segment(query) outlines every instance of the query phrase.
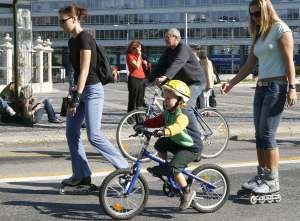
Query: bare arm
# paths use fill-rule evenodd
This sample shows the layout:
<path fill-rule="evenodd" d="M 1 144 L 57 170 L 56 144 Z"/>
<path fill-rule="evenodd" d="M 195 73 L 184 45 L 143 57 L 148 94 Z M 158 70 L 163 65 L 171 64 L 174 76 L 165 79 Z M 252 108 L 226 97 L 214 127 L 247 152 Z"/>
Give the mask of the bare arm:
<path fill-rule="evenodd" d="M 80 94 L 83 92 L 87 78 L 89 71 L 90 64 L 91 60 L 91 50 L 81 50 L 80 53 L 80 71 L 77 86 L 77 90 Z"/>
<path fill-rule="evenodd" d="M 138 52 L 138 56 L 137 60 L 130 60 L 132 61 L 128 64 L 130 65 L 134 68 L 136 69 L 140 68 L 142 61 L 141 51 L 139 49 Z"/>
<path fill-rule="evenodd" d="M 252 46 L 246 62 L 241 69 L 240 69 L 238 74 L 227 83 L 222 84 L 221 89 L 220 89 L 222 94 L 226 94 L 237 84 L 245 78 L 251 73 L 257 62 L 257 59 L 253 52 L 253 46 Z"/>
<path fill-rule="evenodd" d="M 279 47 L 281 51 L 282 57 L 283 57 L 286 71 L 286 75 L 289 83 L 291 85 L 295 85 L 295 66 L 293 60 L 294 41 L 293 40 L 292 33 L 290 32 L 286 32 L 282 34 L 283 35 L 279 38 L 278 43 Z M 296 89 L 293 89 L 289 88 L 288 97 L 287 97 L 289 106 L 290 105 L 294 105 L 296 102 L 297 98 Z"/>
<path fill-rule="evenodd" d="M 247 77 L 253 70 L 253 69 L 257 62 L 257 58 L 255 56 L 253 52 L 253 46 L 252 46 L 246 62 L 239 71 L 239 72 L 234 78 L 230 80 L 229 84 L 233 86 L 232 87 L 234 86 Z"/>

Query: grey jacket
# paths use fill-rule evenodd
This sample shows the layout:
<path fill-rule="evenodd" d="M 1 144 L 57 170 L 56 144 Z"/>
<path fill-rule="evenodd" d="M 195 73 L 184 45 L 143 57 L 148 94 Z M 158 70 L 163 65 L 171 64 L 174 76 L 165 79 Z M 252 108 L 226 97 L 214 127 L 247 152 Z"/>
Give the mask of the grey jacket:
<path fill-rule="evenodd" d="M 155 78 L 159 77 L 162 75 L 168 76 L 168 79 L 175 79 L 180 80 L 184 82 L 189 85 L 196 84 L 206 85 L 206 80 L 204 72 L 192 51 L 190 47 L 184 44 L 179 43 L 175 49 L 167 48 L 160 58 L 154 69 L 149 76 L 148 79 L 151 82 L 155 80 Z"/>

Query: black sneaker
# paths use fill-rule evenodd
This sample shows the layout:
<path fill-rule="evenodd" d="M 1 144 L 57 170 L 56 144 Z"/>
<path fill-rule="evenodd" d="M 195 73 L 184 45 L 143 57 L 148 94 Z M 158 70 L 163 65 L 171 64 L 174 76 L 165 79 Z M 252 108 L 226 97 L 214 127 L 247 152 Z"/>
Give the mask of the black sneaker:
<path fill-rule="evenodd" d="M 91 177 L 86 177 L 79 180 L 80 179 L 76 179 L 72 177 L 71 177 L 67 179 L 64 179 L 62 182 L 63 185 L 68 186 L 74 186 L 72 187 L 76 186 L 85 185 L 90 185 L 91 183 Z"/>
<path fill-rule="evenodd" d="M 53 123 L 58 124 L 64 123 L 62 122 L 64 121 L 58 118 L 51 120 L 49 120 L 49 123 Z"/>
<path fill-rule="evenodd" d="M 181 199 L 180 205 L 179 206 L 179 210 L 183 211 L 184 210 L 190 207 L 191 204 L 196 195 L 196 192 L 195 191 L 190 189 L 190 191 L 186 193 L 184 193 Z"/>

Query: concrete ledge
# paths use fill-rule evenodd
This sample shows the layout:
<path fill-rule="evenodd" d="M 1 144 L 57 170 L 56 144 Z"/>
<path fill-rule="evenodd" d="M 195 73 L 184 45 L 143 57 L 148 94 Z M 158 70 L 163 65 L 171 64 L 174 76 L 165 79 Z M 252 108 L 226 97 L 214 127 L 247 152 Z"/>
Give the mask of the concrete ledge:
<path fill-rule="evenodd" d="M 34 130 L 28 130 L 27 132 L 21 131 L 8 131 L 2 134 L 0 138 L 0 147 L 28 145 L 49 145 L 57 143 L 61 144 L 64 143 L 67 145 L 66 141 L 65 132 L 65 127 L 54 128 L 49 129 L 45 128 L 34 128 Z M 230 136 L 233 140 L 246 139 L 254 139 L 255 133 L 253 123 L 243 123 L 243 126 L 239 123 L 233 123 L 229 125 L 230 132 Z M 296 122 L 281 122 L 277 133 L 277 137 L 295 137 L 300 136 L 300 124 Z M 108 126 L 103 126 L 102 131 L 103 135 L 112 142 L 115 143 L 116 141 L 116 128 L 110 125 Z M 81 134 L 83 143 L 87 143 L 88 141 L 86 131 L 87 130 L 83 129 Z"/>

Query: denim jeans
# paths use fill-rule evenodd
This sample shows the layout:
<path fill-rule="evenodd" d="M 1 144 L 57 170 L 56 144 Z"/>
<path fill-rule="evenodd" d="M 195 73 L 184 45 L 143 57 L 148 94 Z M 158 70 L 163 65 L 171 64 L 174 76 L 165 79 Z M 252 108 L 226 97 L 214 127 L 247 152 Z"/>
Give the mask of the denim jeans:
<path fill-rule="evenodd" d="M 254 100 L 254 118 L 256 143 L 256 147 L 262 149 L 269 149 L 278 148 L 277 143 L 275 137 L 276 133 L 286 101 L 287 95 L 287 90 L 288 86 L 286 81 L 273 81 L 267 86 L 257 86 L 256 88 Z"/>
<path fill-rule="evenodd" d="M 34 114 L 34 121 L 35 123 L 39 123 L 41 120 L 45 111 L 46 111 L 46 112 L 48 116 L 48 120 L 50 121 L 54 121 L 56 118 L 55 112 L 52 105 L 48 99 L 45 99 L 43 102 L 43 108 L 38 109 Z"/>
<path fill-rule="evenodd" d="M 79 106 L 74 117 L 67 116 L 66 129 L 66 135 L 69 148 L 71 156 L 72 164 L 73 177 L 76 179 L 81 179 L 87 177 L 91 175 L 91 170 L 89 166 L 85 151 L 80 137 L 80 133 L 81 125 L 85 118 L 87 129 L 86 127 L 89 142 L 94 146 L 99 153 L 100 153 L 110 162 L 117 168 L 128 168 L 129 164 L 117 149 L 107 140 L 101 133 L 101 121 L 103 108 L 104 98 L 104 92 L 102 84 L 99 83 L 94 85 L 87 85 L 84 90 L 81 96 L 81 101 Z"/>
<path fill-rule="evenodd" d="M 198 99 L 201 105 L 200 109 L 201 108 L 205 107 L 203 106 L 205 102 L 204 101 L 204 93 L 203 93 L 206 86 L 202 84 L 191 84 L 193 85 L 189 85 L 190 89 L 191 96 L 188 102 L 187 103 L 188 108 L 195 107 L 197 99 Z"/>
<path fill-rule="evenodd" d="M 6 101 L 4 101 L 0 96 L 0 112 L 5 112 L 7 108 L 8 105 Z"/>

